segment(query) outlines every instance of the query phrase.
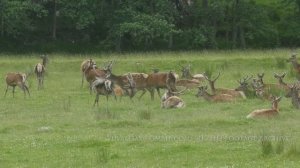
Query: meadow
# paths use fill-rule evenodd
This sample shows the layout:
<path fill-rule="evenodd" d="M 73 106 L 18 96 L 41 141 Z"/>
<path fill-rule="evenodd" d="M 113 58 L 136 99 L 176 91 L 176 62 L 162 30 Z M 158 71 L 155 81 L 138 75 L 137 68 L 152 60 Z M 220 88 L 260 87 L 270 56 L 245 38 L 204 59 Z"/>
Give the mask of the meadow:
<path fill-rule="evenodd" d="M 10 72 L 21 72 L 30 71 L 40 60 L 37 54 L 12 55 L 0 54 L 0 66 L 1 82 L 0 89 L 3 93 L 0 98 L 0 167 L 148 167 L 278 167 L 300 167 L 300 111 L 293 107 L 290 99 L 283 97 L 279 104 L 280 112 L 279 117 L 272 119 L 246 119 L 246 115 L 256 109 L 269 108 L 272 103 L 255 98 L 228 103 L 210 103 L 200 98 L 194 97 L 198 89 L 190 90 L 180 97 L 186 102 L 186 107 L 182 109 L 160 109 L 160 99 L 155 93 L 155 100 L 151 102 L 149 92 L 138 101 L 139 91 L 131 102 L 127 96 L 116 102 L 111 96 L 107 102 L 104 96 L 100 97 L 99 107 L 93 107 L 95 94 L 90 95 L 86 81 L 81 89 L 81 80 L 80 63 L 87 58 L 94 58 L 100 67 L 110 60 L 115 60 L 113 67 L 113 74 L 123 74 L 127 72 L 141 72 L 150 73 L 152 68 L 157 68 L 165 72 L 172 70 L 180 74 L 180 65 L 192 64 L 192 73 L 201 73 L 207 70 L 216 74 L 221 71 L 221 75 L 216 83 L 216 87 L 235 88 L 239 85 L 237 80 L 247 75 L 254 75 L 265 72 L 265 83 L 278 83 L 272 73 L 288 72 L 285 80 L 288 84 L 296 81 L 290 64 L 284 61 L 290 56 L 290 50 L 279 49 L 277 50 L 215 51 L 191 52 L 158 52 L 123 54 L 93 54 L 87 55 L 49 54 L 50 62 L 47 66 L 47 71 L 43 90 L 37 90 L 37 82 L 34 75 L 29 77 L 27 82 L 32 96 L 25 98 L 21 90 L 17 87 L 14 99 L 10 89 L 4 99 L 5 83 L 5 73 Z"/>

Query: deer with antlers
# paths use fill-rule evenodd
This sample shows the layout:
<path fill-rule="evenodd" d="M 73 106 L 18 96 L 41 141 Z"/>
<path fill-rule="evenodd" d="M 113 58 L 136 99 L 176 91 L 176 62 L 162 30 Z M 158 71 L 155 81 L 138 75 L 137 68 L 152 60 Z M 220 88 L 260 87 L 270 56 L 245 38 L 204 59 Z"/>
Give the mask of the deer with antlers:
<path fill-rule="evenodd" d="M 26 84 L 26 80 L 27 76 L 25 73 L 15 73 L 11 72 L 6 74 L 6 83 L 7 85 L 4 97 L 6 96 L 8 89 L 9 85 L 10 86 L 13 88 L 12 93 L 13 93 L 13 97 L 14 97 L 15 87 L 18 86 L 21 88 L 24 93 L 24 97 L 26 97 L 26 91 L 30 97 L 30 95 L 29 90 Z"/>
<path fill-rule="evenodd" d="M 181 108 L 185 107 L 185 104 L 183 100 L 179 97 L 178 96 L 183 93 L 186 89 L 183 90 L 179 92 L 172 92 L 171 90 L 167 90 L 164 94 L 161 99 L 161 107 L 164 108 Z"/>
<path fill-rule="evenodd" d="M 202 87 L 198 87 L 198 94 L 197 92 L 196 97 L 202 97 L 206 100 L 210 102 L 229 102 L 234 101 L 237 99 L 231 95 L 227 94 L 218 94 L 212 95 L 207 92 L 207 86 L 200 86 Z"/>
<path fill-rule="evenodd" d="M 215 84 L 216 80 L 220 77 L 220 71 L 217 76 L 213 79 L 210 78 L 205 75 L 204 76 L 205 78 L 208 82 L 211 89 L 212 94 L 227 94 L 237 98 L 241 98 L 246 99 L 246 97 L 244 93 L 242 92 L 244 91 L 237 91 L 233 89 L 221 88 L 215 88 Z"/>
<path fill-rule="evenodd" d="M 40 63 L 36 64 L 35 69 L 34 67 L 34 71 L 36 75 L 38 82 L 38 90 L 42 88 L 43 88 L 44 78 L 45 73 L 46 69 L 46 66 L 48 62 L 48 57 L 47 55 L 43 55 L 41 56 L 42 60 L 42 63 Z"/>
<path fill-rule="evenodd" d="M 184 66 L 180 65 L 182 74 L 181 77 L 181 78 L 188 79 L 196 80 L 200 82 L 200 81 L 204 81 L 205 80 L 205 76 L 202 74 L 196 74 L 192 75 L 190 71 L 191 70 L 191 66 L 190 64 L 186 66 Z"/>
<path fill-rule="evenodd" d="M 277 116 L 279 113 L 279 109 L 278 105 L 281 99 L 281 97 L 277 97 L 273 96 L 272 99 L 272 108 L 270 109 L 260 109 L 252 111 L 246 118 L 269 118 Z"/>
<path fill-rule="evenodd" d="M 243 92 L 247 98 L 252 98 L 256 96 L 255 88 L 254 83 L 250 83 L 249 80 L 253 77 L 251 76 L 249 77 L 247 76 L 237 81 L 239 84 L 239 86 L 234 90 L 239 91 L 243 91 Z"/>

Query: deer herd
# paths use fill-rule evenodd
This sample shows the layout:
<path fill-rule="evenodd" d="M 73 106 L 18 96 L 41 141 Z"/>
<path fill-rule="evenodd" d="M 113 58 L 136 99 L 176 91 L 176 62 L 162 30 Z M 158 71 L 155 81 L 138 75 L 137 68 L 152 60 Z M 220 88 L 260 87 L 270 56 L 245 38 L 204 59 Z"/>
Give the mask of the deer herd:
<path fill-rule="evenodd" d="M 283 80 L 287 73 L 280 74 L 274 73 L 274 78 L 278 80 L 278 84 L 264 83 L 264 73 L 258 73 L 257 78 L 247 76 L 237 81 L 239 85 L 236 89 L 222 88 L 216 88 L 215 83 L 222 73 L 219 72 L 215 79 L 205 73 L 191 75 L 191 65 L 181 66 L 182 75 L 179 77 L 174 71 L 165 72 L 161 72 L 157 69 L 153 69 L 153 72 L 148 74 L 144 73 L 126 73 L 122 75 L 116 75 L 112 73 L 113 61 L 108 62 L 103 68 L 99 68 L 94 59 L 87 59 L 82 62 L 80 66 L 82 75 L 81 88 L 86 80 L 89 84 L 90 95 L 94 90 L 96 94 L 94 105 L 98 105 L 100 95 L 106 96 L 106 101 L 111 94 L 116 100 L 120 99 L 124 96 L 128 96 L 132 100 L 138 91 L 142 91 L 138 99 L 141 99 L 146 92 L 150 92 L 151 100 L 154 100 L 155 89 L 161 98 L 161 108 L 182 108 L 187 106 L 180 96 L 190 89 L 199 88 L 196 97 L 201 97 L 208 101 L 213 103 L 218 102 L 228 102 L 237 101 L 241 99 L 252 98 L 257 97 L 264 100 L 268 100 L 272 102 L 272 107 L 269 109 L 257 109 L 250 113 L 246 118 L 269 118 L 277 116 L 279 111 L 279 103 L 281 99 L 281 95 L 291 99 L 292 105 L 296 108 L 300 109 L 300 100 L 299 96 L 300 84 L 296 82 L 292 84 L 286 84 Z M 5 79 L 7 85 L 4 96 L 6 96 L 9 86 L 12 87 L 13 98 L 14 97 L 15 87 L 20 87 L 26 98 L 26 93 L 30 96 L 29 88 L 26 84 L 26 80 L 31 73 L 8 72 Z M 37 81 L 37 90 L 44 89 L 44 80 L 48 59 L 48 55 L 41 56 L 42 62 L 36 64 L 33 71 L 36 75 Z M 300 65 L 297 61 L 296 54 L 292 54 L 287 61 L 291 63 L 296 73 L 300 74 Z M 165 89 L 166 91 L 161 97 L 160 90 Z M 208 85 L 202 85 L 206 80 Z M 183 88 L 179 92 L 178 88 Z M 208 92 L 208 86 L 211 88 Z"/>

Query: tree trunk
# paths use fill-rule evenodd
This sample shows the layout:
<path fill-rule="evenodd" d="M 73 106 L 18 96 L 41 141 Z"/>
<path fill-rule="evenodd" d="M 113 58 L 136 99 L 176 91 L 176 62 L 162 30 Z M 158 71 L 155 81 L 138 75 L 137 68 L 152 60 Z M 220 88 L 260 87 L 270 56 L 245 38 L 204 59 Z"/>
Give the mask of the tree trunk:
<path fill-rule="evenodd" d="M 173 34 L 171 32 L 169 36 L 168 48 L 171 49 L 173 48 Z"/>
<path fill-rule="evenodd" d="M 238 18 L 237 13 L 239 6 L 239 0 L 236 0 L 234 4 L 233 5 L 233 15 L 232 30 L 232 48 L 236 48 L 238 31 L 238 26 L 237 24 L 238 20 L 237 22 Z"/>
<path fill-rule="evenodd" d="M 2 16 L 1 19 L 1 35 L 3 38 L 4 34 L 4 16 Z"/>
<path fill-rule="evenodd" d="M 246 49 L 246 44 L 244 30 L 242 27 L 239 27 L 239 32 L 241 44 L 241 47 L 244 49 Z"/>
<path fill-rule="evenodd" d="M 202 4 L 203 8 L 207 8 L 208 6 L 208 0 L 202 0 Z"/>
<path fill-rule="evenodd" d="M 122 37 L 120 34 L 116 39 L 115 44 L 115 48 L 117 52 L 121 52 L 122 38 Z"/>
<path fill-rule="evenodd" d="M 53 23 L 52 38 L 54 40 L 56 40 L 57 36 L 56 37 L 57 27 L 57 14 L 56 16 L 57 12 L 57 5 L 56 0 L 53 0 L 54 5 L 53 18 Z"/>

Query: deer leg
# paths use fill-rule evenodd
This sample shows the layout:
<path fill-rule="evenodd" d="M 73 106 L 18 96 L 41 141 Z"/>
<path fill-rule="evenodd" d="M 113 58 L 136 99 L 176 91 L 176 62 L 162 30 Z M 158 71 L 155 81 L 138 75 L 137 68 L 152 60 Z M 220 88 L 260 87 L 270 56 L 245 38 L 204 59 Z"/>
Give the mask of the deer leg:
<path fill-rule="evenodd" d="M 94 107 L 97 102 L 97 106 L 100 106 L 98 104 L 99 98 L 99 94 L 97 92 L 96 97 L 94 102 L 94 106 L 93 104 Z"/>
<path fill-rule="evenodd" d="M 92 93 L 92 82 L 90 82 L 89 86 L 90 92 L 90 96 Z"/>
<path fill-rule="evenodd" d="M 138 99 L 140 100 L 142 96 L 146 93 L 146 90 L 145 89 L 141 90 L 143 91 L 141 95 L 140 95 Z"/>
<path fill-rule="evenodd" d="M 28 88 L 25 84 L 24 87 L 30 97 L 30 93 Z M 25 94 L 25 91 L 24 92 Z"/>
<path fill-rule="evenodd" d="M 156 88 L 157 92 L 159 96 L 160 97 L 161 97 L 160 90 L 159 88 Z"/>
<path fill-rule="evenodd" d="M 13 86 L 13 91 L 12 89 L 13 97 L 14 99 L 15 87 L 16 86 Z"/>
<path fill-rule="evenodd" d="M 8 88 L 9 86 L 7 84 L 6 90 L 4 96 L 5 98 L 8 90 Z"/>
<path fill-rule="evenodd" d="M 152 88 L 147 90 L 150 92 L 152 102 L 154 99 L 154 89 Z"/>
<path fill-rule="evenodd" d="M 84 79 L 85 76 L 84 73 L 83 71 L 82 76 L 81 89 L 83 87 Z"/>

